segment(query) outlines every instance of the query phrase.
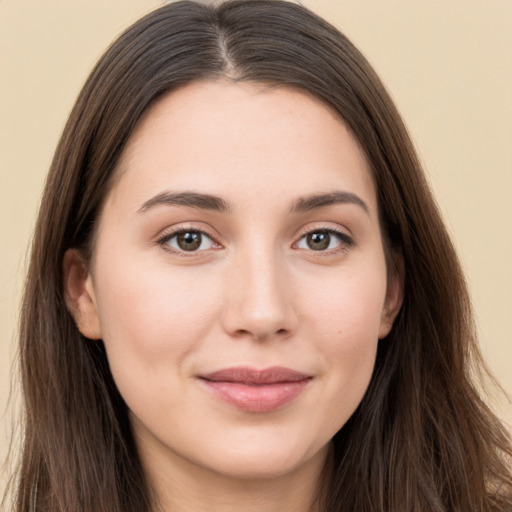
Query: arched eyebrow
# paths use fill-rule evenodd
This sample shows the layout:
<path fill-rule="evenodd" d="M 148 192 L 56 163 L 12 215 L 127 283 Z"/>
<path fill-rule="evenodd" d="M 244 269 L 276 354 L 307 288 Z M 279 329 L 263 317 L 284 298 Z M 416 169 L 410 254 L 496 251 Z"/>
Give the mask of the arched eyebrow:
<path fill-rule="evenodd" d="M 309 195 L 298 199 L 294 204 L 292 208 L 292 212 L 305 212 L 333 205 L 338 204 L 353 204 L 360 207 L 369 215 L 369 208 L 365 202 L 360 197 L 353 193 L 345 191 L 333 191 L 333 192 Z"/>
<path fill-rule="evenodd" d="M 147 201 L 139 208 L 138 213 L 142 213 L 156 206 L 162 205 L 173 206 L 182 206 L 200 209 L 210 210 L 222 212 L 227 212 L 231 210 L 229 204 L 223 199 L 217 196 L 207 194 L 192 192 L 179 192 L 175 193 L 171 192 L 164 192 L 157 195 Z"/>

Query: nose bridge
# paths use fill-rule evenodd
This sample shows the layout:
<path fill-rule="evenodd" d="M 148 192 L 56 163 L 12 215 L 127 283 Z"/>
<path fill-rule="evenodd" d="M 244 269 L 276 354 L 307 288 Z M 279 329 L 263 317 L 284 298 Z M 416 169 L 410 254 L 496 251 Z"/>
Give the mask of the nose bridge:
<path fill-rule="evenodd" d="M 294 321 L 295 317 L 287 275 L 286 265 L 282 254 L 269 243 L 265 244 L 252 244 L 236 255 L 235 260 L 229 280 L 229 298 L 226 303 L 225 320 L 225 327 L 230 333 L 238 335 L 248 334 L 257 339 L 264 339 L 277 334 L 282 335 L 291 331 L 294 327 Z"/>

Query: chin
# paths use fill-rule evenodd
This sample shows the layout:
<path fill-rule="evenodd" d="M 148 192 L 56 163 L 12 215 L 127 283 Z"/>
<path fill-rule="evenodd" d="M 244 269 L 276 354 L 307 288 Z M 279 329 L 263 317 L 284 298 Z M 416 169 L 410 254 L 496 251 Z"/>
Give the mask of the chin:
<path fill-rule="evenodd" d="M 314 450 L 305 450 L 305 446 L 284 450 L 282 446 L 278 448 L 274 446 L 257 445 L 251 450 L 246 449 L 238 450 L 224 450 L 223 453 L 209 459 L 208 464 L 213 471 L 222 476 L 249 482 L 285 478 L 290 475 L 306 470 L 317 472 L 322 470 L 327 455 L 329 444 Z"/>

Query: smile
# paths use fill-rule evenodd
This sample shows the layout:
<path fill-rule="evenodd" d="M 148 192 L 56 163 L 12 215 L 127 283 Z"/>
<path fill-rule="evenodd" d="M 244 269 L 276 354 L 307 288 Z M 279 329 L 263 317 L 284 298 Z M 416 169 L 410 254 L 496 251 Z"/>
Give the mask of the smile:
<path fill-rule="evenodd" d="M 199 376 L 204 385 L 220 399 L 241 410 L 251 412 L 268 412 L 278 409 L 291 401 L 301 393 L 312 378 L 306 374 L 282 367 L 273 367 L 261 370 L 244 367 L 233 367 L 217 371 L 210 374 Z"/>

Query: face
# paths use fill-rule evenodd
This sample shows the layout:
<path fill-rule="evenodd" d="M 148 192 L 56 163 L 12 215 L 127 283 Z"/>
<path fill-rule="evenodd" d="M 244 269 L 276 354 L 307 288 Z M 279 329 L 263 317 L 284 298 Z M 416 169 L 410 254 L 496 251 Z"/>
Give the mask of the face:
<path fill-rule="evenodd" d="M 83 335 L 104 341 L 113 377 L 129 408 L 139 450 L 168 465 L 184 465 L 223 475 L 249 478 L 274 477 L 323 460 L 329 440 L 343 426 L 359 404 L 371 378 L 378 342 L 389 333 L 401 299 L 398 278 L 388 279 L 377 210 L 376 193 L 365 156 L 341 119 L 321 102 L 293 89 L 216 82 L 191 84 L 162 98 L 146 113 L 125 148 L 116 181 L 101 212 L 93 259 L 84 273 L 71 250 L 65 257 L 68 300 Z"/>

